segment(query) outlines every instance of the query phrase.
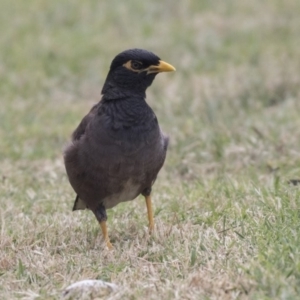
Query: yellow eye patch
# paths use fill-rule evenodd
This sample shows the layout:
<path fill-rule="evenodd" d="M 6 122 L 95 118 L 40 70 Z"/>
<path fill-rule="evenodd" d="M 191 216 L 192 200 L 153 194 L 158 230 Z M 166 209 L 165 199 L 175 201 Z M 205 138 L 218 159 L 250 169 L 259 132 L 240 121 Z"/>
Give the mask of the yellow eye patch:
<path fill-rule="evenodd" d="M 125 67 L 130 70 L 134 72 L 138 72 L 139 73 L 145 70 L 145 69 L 142 68 L 142 63 L 138 61 L 134 61 L 130 60 L 124 64 L 122 65 Z"/>

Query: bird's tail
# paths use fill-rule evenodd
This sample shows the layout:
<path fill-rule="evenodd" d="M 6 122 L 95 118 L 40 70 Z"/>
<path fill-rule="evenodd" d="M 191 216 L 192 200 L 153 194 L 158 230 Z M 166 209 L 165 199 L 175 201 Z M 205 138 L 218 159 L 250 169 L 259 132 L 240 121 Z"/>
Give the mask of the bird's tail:
<path fill-rule="evenodd" d="M 76 195 L 76 196 L 73 208 L 72 210 L 74 211 L 77 210 L 83 210 L 87 208 L 86 204 L 80 199 L 78 195 Z"/>

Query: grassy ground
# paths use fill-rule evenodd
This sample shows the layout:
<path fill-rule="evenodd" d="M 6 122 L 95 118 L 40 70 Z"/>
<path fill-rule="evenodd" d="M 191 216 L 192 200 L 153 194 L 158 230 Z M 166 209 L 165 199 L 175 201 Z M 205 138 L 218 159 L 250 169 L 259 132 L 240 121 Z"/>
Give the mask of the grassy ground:
<path fill-rule="evenodd" d="M 81 279 L 101 279 L 119 284 L 122 288 L 112 299 L 296 299 L 300 293 L 300 192 L 298 187 L 288 184 L 288 180 L 300 178 L 300 17 L 300 4 L 299 0 L 273 1 L 208 1 L 203 0 L 171 1 L 74 1 L 68 0 L 41 1 L 37 0 L 17 1 L 2 0 L 0 6 L 0 158 L 0 293 L 2 299 L 58 299 L 66 286 Z M 100 91 L 111 60 L 120 51 L 134 47 L 150 49 L 177 68 L 177 73 L 159 75 L 148 93 L 148 101 L 155 111 L 162 127 L 170 136 L 171 142 L 166 163 L 155 185 L 154 201 L 157 230 L 153 236 L 148 236 L 146 210 L 143 199 L 119 205 L 109 212 L 109 229 L 115 248 L 112 252 L 105 249 L 97 223 L 90 211 L 71 213 L 74 194 L 67 180 L 62 160 L 62 150 L 81 118 L 100 97 Z"/>

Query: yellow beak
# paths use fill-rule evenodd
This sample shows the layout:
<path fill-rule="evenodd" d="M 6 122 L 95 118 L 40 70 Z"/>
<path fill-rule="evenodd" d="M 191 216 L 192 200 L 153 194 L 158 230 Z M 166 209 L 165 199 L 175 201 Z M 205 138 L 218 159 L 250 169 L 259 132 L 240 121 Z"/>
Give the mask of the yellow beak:
<path fill-rule="evenodd" d="M 165 72 L 171 72 L 176 70 L 172 65 L 165 62 L 161 60 L 159 61 L 159 65 L 152 65 L 148 68 L 147 72 L 148 74 L 152 73 Z"/>

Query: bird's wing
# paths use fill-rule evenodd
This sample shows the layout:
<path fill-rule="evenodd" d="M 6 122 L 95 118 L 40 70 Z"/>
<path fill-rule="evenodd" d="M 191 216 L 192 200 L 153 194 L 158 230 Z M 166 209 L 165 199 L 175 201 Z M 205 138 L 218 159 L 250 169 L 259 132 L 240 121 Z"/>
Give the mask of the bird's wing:
<path fill-rule="evenodd" d="M 90 111 L 82 120 L 78 126 L 75 130 L 72 135 L 72 141 L 74 141 L 78 140 L 85 134 L 86 128 L 97 112 L 97 110 L 99 103 L 92 107 Z"/>
<path fill-rule="evenodd" d="M 72 140 L 73 142 L 79 140 L 85 133 L 87 125 L 88 125 L 95 115 L 97 110 L 98 104 L 97 104 L 93 106 L 90 111 L 82 120 L 78 126 L 75 130 L 72 135 Z M 77 194 L 74 202 L 73 211 L 76 210 L 86 209 L 87 207 L 85 203 L 80 199 L 78 195 Z"/>

